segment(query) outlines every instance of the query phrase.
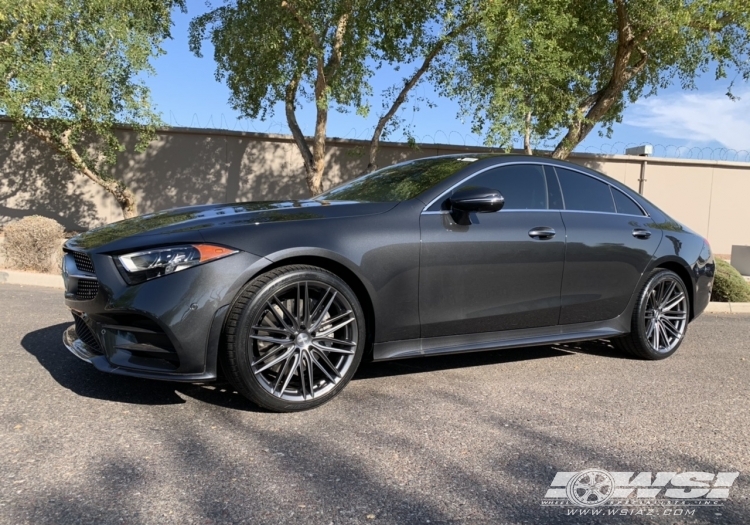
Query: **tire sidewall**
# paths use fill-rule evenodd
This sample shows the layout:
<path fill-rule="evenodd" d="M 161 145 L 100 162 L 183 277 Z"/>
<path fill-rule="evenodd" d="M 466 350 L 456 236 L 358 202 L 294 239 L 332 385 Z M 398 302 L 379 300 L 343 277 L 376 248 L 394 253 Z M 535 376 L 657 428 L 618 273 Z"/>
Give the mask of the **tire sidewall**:
<path fill-rule="evenodd" d="M 676 273 L 669 270 L 659 270 L 651 276 L 642 290 L 637 305 L 637 331 L 638 341 L 644 352 L 648 354 L 649 359 L 656 360 L 664 359 L 674 354 L 681 345 L 687 332 L 688 321 L 686 319 L 686 327 L 681 338 L 675 347 L 668 352 L 658 352 L 653 349 L 646 336 L 646 324 L 644 321 L 648 298 L 652 290 L 659 284 L 668 278 L 670 278 L 676 281 L 685 295 L 686 301 L 686 310 L 689 319 L 690 305 L 690 296 L 683 281 Z"/>
<path fill-rule="evenodd" d="M 246 395 L 264 407 L 285 412 L 309 409 L 322 404 L 334 397 L 345 387 L 356 372 L 364 352 L 366 336 L 365 316 L 357 297 L 345 281 L 324 269 L 294 269 L 275 278 L 264 285 L 241 310 L 237 324 L 234 349 L 239 382 L 236 386 L 244 390 Z M 308 401 L 294 402 L 279 398 L 266 391 L 256 378 L 251 366 L 253 355 L 252 341 L 249 337 L 253 322 L 265 307 L 267 301 L 276 293 L 291 284 L 304 281 L 317 281 L 333 287 L 344 296 L 351 306 L 357 322 L 357 344 L 351 365 L 336 386 L 325 394 Z"/>

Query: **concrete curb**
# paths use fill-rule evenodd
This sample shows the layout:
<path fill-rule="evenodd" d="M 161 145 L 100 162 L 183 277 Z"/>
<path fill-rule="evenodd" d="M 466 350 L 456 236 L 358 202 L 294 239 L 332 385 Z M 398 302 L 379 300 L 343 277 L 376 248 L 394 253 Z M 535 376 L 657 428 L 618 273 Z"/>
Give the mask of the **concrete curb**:
<path fill-rule="evenodd" d="M 710 302 L 705 311 L 707 313 L 750 313 L 750 302 L 733 303 L 717 302 Z"/>
<path fill-rule="evenodd" d="M 0 285 L 5 284 L 9 284 L 29 286 L 39 286 L 64 290 L 64 284 L 60 275 L 50 274 L 46 274 L 0 269 Z M 707 313 L 745 313 L 750 314 L 750 302 L 738 303 L 710 302 L 705 311 Z"/>
<path fill-rule="evenodd" d="M 51 274 L 46 274 L 0 269 L 0 284 L 9 284 L 29 286 L 39 286 L 64 290 L 64 284 L 61 275 Z"/>

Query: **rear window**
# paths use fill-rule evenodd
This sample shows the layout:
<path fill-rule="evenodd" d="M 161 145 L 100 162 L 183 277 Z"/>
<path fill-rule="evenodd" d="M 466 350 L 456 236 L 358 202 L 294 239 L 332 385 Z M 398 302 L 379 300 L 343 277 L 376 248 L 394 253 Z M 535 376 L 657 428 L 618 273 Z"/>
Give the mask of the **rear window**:
<path fill-rule="evenodd" d="M 560 182 L 566 210 L 571 210 L 615 213 L 615 207 L 609 185 L 598 180 L 580 173 L 562 168 L 555 167 Z"/>
<path fill-rule="evenodd" d="M 435 185 L 467 167 L 471 163 L 456 157 L 449 158 L 434 158 L 422 159 L 387 167 L 365 175 L 318 195 L 314 200 L 329 201 L 388 202 L 397 202 L 410 200 Z"/>

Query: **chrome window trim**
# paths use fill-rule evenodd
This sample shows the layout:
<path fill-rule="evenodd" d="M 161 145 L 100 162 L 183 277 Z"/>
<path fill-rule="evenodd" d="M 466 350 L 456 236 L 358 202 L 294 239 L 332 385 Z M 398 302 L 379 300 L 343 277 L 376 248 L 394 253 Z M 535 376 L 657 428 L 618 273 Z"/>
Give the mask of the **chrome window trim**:
<path fill-rule="evenodd" d="M 650 216 L 643 207 L 630 196 L 626 193 L 619 189 L 611 185 L 610 184 L 611 191 L 617 191 L 633 202 L 642 212 L 643 216 L 650 217 Z M 623 214 L 621 215 L 626 215 L 637 216 L 630 214 Z M 615 207 L 617 210 L 617 204 L 615 200 Z M 614 202 L 614 195 L 613 200 Z"/>
<path fill-rule="evenodd" d="M 489 170 L 514 165 L 537 165 L 542 167 L 555 169 L 557 166 L 542 161 L 521 161 L 507 162 L 487 167 L 478 171 L 456 183 L 432 200 L 423 208 L 421 214 L 435 214 L 448 213 L 444 210 L 438 211 L 428 211 L 426 210 L 460 185 Z M 621 190 L 613 186 L 607 181 L 597 176 L 586 173 L 574 167 L 561 167 L 561 169 L 566 169 L 594 179 L 605 184 L 609 187 L 624 194 L 627 197 L 642 211 L 644 215 L 636 215 L 619 213 L 578 210 L 557 209 L 553 210 L 549 209 L 528 209 L 500 210 L 501 212 L 534 211 L 545 211 L 591 213 L 596 213 L 640 217 L 650 217 L 646 210 L 637 202 L 631 197 Z M 565 198 L 561 188 L 560 188 L 563 200 L 563 205 L 565 205 Z M 616 210 L 616 205 L 613 198 L 613 204 Z M 556 170 L 555 172 L 555 178 L 557 178 Z"/>

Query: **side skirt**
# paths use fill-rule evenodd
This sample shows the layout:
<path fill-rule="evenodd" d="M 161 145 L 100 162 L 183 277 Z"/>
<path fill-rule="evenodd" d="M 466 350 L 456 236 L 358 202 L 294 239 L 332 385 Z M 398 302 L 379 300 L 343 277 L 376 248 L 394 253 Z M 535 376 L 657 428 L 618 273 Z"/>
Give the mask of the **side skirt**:
<path fill-rule="evenodd" d="M 424 356 L 492 350 L 506 348 L 556 344 L 615 337 L 627 333 L 630 329 L 623 314 L 614 319 L 595 322 L 526 329 L 415 339 L 378 343 L 374 345 L 373 361 L 381 361 Z"/>

